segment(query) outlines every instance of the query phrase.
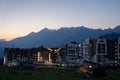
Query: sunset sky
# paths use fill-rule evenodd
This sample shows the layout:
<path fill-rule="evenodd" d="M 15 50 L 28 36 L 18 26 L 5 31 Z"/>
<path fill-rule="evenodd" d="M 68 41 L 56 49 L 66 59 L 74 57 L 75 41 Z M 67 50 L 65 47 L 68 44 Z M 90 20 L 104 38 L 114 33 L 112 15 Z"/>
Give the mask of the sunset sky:
<path fill-rule="evenodd" d="M 0 39 L 3 39 L 10 40 L 17 37 L 26 35 L 33 31 L 36 32 L 37 32 L 46 27 L 46 28 L 53 29 L 57 29 L 61 27 L 72 27 L 85 26 L 91 28 L 100 28 L 104 29 L 109 28 L 113 28 L 118 25 L 120 25 L 120 0 L 0 0 Z"/>

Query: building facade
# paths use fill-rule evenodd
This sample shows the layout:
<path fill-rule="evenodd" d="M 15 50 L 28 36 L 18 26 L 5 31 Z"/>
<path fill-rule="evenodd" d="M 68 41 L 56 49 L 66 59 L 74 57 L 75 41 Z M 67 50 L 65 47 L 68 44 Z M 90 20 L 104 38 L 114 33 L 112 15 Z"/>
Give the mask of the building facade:
<path fill-rule="evenodd" d="M 120 60 L 119 55 L 120 55 L 119 51 L 120 51 L 119 47 L 120 45 L 120 40 L 118 39 L 105 39 L 98 38 L 94 39 L 88 39 L 84 41 L 83 46 L 83 58 L 87 61 L 93 62 L 99 65 L 103 65 L 105 66 L 111 64 L 111 63 L 117 65 L 119 60 Z"/>
<path fill-rule="evenodd" d="M 80 58 L 82 55 L 81 45 L 75 42 L 70 42 L 72 43 L 68 43 L 66 46 L 66 65 L 69 66 L 76 66 L 80 65 Z"/>
<path fill-rule="evenodd" d="M 39 48 L 26 49 L 12 48 L 5 48 L 4 51 L 4 65 L 12 66 L 15 65 L 19 65 L 23 63 L 28 63 L 26 62 L 30 63 L 29 62 L 33 64 L 47 65 L 51 65 L 62 62 L 60 61 L 60 57 L 61 58 L 59 54 L 60 49 L 54 49 L 52 52 L 48 50 L 48 48 L 39 47 Z"/>

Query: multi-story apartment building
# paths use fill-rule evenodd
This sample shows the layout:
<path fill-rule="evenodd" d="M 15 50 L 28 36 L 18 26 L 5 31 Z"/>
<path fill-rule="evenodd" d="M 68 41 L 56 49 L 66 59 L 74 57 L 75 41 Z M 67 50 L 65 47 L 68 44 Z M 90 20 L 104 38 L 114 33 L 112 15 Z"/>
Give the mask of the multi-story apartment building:
<path fill-rule="evenodd" d="M 119 41 L 120 43 L 119 39 L 102 39 L 99 38 L 95 39 L 88 39 L 84 41 L 83 46 L 83 58 L 88 61 L 96 63 L 100 65 L 106 65 L 112 63 L 116 64 L 117 66 L 117 61 L 119 61 L 119 54 L 120 56 L 119 49 L 120 51 L 119 46 L 120 46 L 119 43 L 120 45 Z"/>
<path fill-rule="evenodd" d="M 53 50 L 49 48 L 46 48 L 40 47 L 38 48 L 26 49 L 12 48 L 5 48 L 4 53 L 4 65 L 12 66 L 13 65 L 20 65 L 20 63 L 29 62 L 33 63 L 34 64 L 39 64 L 48 65 L 52 65 L 59 62 L 60 64 L 60 58 L 61 58 L 59 54 L 60 48 L 59 49 L 55 49 Z M 50 51 L 51 50 L 53 51 Z"/>
<path fill-rule="evenodd" d="M 66 46 L 66 65 L 69 66 L 78 66 L 80 63 L 80 57 L 82 56 L 82 52 L 81 47 L 83 47 L 79 44 L 75 42 L 70 42 L 72 43 L 68 43 Z"/>

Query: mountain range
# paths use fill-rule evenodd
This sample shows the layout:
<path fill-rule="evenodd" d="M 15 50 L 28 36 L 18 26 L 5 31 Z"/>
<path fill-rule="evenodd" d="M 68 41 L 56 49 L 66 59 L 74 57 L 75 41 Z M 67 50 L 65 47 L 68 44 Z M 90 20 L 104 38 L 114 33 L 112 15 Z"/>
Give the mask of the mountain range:
<path fill-rule="evenodd" d="M 61 28 L 57 30 L 52 29 L 54 30 L 52 30 L 47 28 L 45 28 L 42 30 L 36 33 L 35 32 L 31 32 L 31 33 L 25 36 L 21 37 L 19 37 L 10 41 L 8 41 L 0 40 L 0 43 L 1 47 L 12 47 L 10 46 L 14 45 L 14 47 L 25 48 L 38 47 L 42 45 L 46 47 L 60 47 L 65 45 L 65 44 L 70 42 L 73 41 L 80 43 L 84 41 L 87 38 L 95 38 L 102 35 L 107 34 L 115 33 L 120 34 L 120 25 L 116 26 L 116 27 L 112 29 L 108 28 L 110 29 L 103 29 L 105 30 L 99 29 L 93 29 L 82 26 L 80 27 L 76 27 L 66 28 L 68 27 Z"/>
<path fill-rule="evenodd" d="M 112 28 L 104 29 L 96 29 L 88 28 L 83 26 L 77 27 L 70 27 L 72 28 L 63 27 L 57 30 L 45 28 L 44 29 L 40 31 L 35 33 L 36 32 L 31 32 L 31 33 L 25 36 L 16 38 L 10 41 L 0 40 L 0 48 L 1 50 L 4 47 L 12 47 L 23 48 L 27 48 L 38 47 L 42 45 L 46 47 L 64 47 L 65 45 L 66 44 L 72 41 L 74 41 L 78 43 L 80 43 L 84 41 L 85 39 L 90 38 L 97 38 L 97 37 L 105 34 L 109 34 L 113 33 L 120 34 L 120 25 L 116 26 L 117 27 L 110 29 Z M 0 49 L 0 54 L 1 52 L 1 51 Z"/>

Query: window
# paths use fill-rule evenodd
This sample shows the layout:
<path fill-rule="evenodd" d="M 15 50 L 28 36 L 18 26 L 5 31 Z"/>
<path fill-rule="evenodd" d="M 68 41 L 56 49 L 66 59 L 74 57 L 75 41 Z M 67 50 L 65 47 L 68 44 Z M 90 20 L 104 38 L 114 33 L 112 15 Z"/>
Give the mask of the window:
<path fill-rule="evenodd" d="M 75 50 L 68 50 L 68 54 L 75 54 Z"/>
<path fill-rule="evenodd" d="M 114 58 L 117 59 L 117 57 Z"/>
<path fill-rule="evenodd" d="M 70 53 L 70 50 L 68 50 L 68 53 Z"/>
<path fill-rule="evenodd" d="M 105 50 L 102 50 L 102 53 L 105 53 Z"/>
<path fill-rule="evenodd" d="M 98 52 L 99 54 L 104 53 L 106 52 L 105 48 L 105 44 L 100 44 L 99 42 L 98 47 Z"/>
<path fill-rule="evenodd" d="M 105 44 L 102 44 L 102 49 L 105 49 Z"/>
<path fill-rule="evenodd" d="M 101 53 L 101 51 L 102 50 L 98 49 L 98 53 Z"/>
<path fill-rule="evenodd" d="M 101 47 L 101 44 L 98 44 L 98 47 Z"/>

